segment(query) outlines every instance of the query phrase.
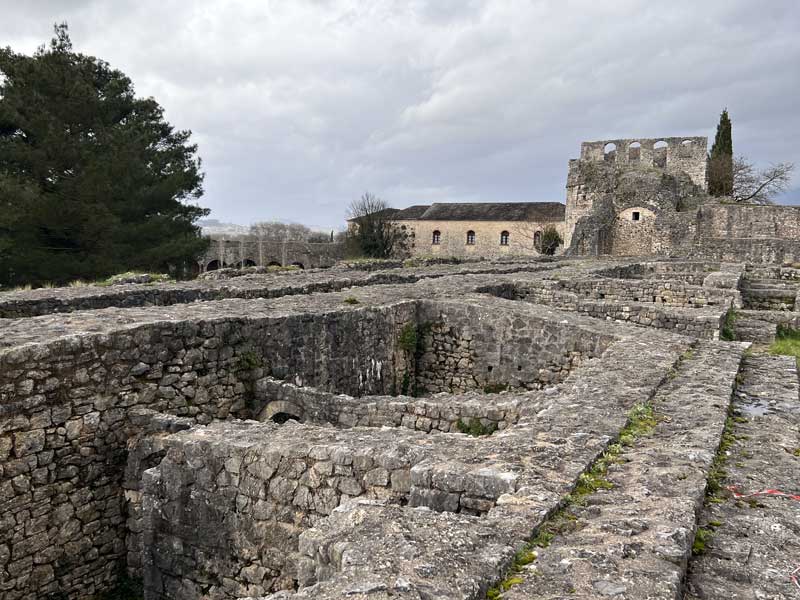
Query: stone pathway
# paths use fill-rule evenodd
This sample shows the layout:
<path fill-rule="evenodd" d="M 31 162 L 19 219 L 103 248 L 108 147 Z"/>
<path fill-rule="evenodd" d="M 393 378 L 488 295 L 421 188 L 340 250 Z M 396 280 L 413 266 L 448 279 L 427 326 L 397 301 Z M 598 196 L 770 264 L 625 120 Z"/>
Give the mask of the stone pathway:
<path fill-rule="evenodd" d="M 791 573 L 800 566 L 800 496 L 793 498 L 766 491 L 771 490 L 792 495 L 800 494 L 800 409 L 797 368 L 793 357 L 754 355 L 746 358 L 734 402 L 733 439 L 724 467 L 726 474 L 719 497 L 707 503 L 700 520 L 700 541 L 694 545 L 697 553 L 690 562 L 684 600 L 726 599 L 779 600 L 800 599 L 800 585 L 791 579 Z"/>
<path fill-rule="evenodd" d="M 616 460 L 610 462 L 606 473 L 589 482 L 594 490 L 577 503 L 570 506 L 538 534 L 538 557 L 505 583 L 508 588 L 500 597 L 507 600 L 572 598 L 671 599 L 680 597 L 683 577 L 692 546 L 697 515 L 705 494 L 707 478 L 723 433 L 734 383 L 743 351 L 743 345 L 700 341 L 691 353 L 687 353 L 672 378 L 661 386 L 652 401 L 655 421 L 650 420 L 651 431 L 639 430 L 640 435 L 624 440 Z"/>

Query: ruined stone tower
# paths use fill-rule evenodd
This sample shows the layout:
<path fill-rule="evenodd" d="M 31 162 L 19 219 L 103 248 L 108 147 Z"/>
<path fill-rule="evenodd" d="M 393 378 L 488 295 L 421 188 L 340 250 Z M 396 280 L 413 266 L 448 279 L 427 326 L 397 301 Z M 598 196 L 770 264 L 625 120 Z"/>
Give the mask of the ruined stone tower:
<path fill-rule="evenodd" d="M 593 165 L 620 167 L 631 167 L 638 166 L 659 169 L 671 174 L 687 174 L 694 184 L 703 190 L 707 191 L 707 137 L 666 137 L 662 138 L 639 138 L 606 140 L 582 143 L 580 159 L 570 159 L 566 190 L 565 246 L 569 248 L 578 220 L 590 215 L 601 195 L 613 191 L 595 181 L 588 181 L 587 173 L 594 173 Z M 643 206 L 643 210 L 633 210 L 629 216 L 641 218 L 649 209 Z"/>

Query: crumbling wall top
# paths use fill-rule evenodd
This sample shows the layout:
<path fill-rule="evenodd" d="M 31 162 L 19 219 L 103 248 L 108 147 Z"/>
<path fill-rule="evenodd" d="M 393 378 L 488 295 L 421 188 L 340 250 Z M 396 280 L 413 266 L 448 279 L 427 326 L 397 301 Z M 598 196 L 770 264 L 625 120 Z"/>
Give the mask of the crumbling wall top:
<path fill-rule="evenodd" d="M 706 190 L 707 138 L 703 136 L 689 136 L 685 137 L 641 138 L 612 139 L 584 142 L 581 146 L 580 160 L 598 162 L 609 162 L 621 165 L 637 165 L 661 167 L 671 172 L 683 171 L 688 174 L 696 185 Z"/>

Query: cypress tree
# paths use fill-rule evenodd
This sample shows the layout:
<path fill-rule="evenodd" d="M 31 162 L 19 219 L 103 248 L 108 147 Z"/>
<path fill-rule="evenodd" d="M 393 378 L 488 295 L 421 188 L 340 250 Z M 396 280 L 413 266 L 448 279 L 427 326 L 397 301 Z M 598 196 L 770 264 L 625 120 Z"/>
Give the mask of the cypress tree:
<path fill-rule="evenodd" d="M 715 140 L 712 147 L 709 158 L 708 191 L 713 196 L 731 196 L 733 191 L 733 160 L 732 137 L 732 125 L 726 108 L 721 113 L 716 132 Z"/>

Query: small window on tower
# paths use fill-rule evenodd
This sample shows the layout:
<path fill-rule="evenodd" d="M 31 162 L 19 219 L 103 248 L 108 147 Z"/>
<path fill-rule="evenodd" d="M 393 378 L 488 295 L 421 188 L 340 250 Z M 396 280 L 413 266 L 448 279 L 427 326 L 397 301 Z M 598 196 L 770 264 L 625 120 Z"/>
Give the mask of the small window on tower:
<path fill-rule="evenodd" d="M 434 230 L 432 236 L 432 244 L 435 245 L 439 245 L 440 241 L 441 235 L 439 230 Z"/>
<path fill-rule="evenodd" d="M 638 211 L 633 211 L 632 214 L 632 221 L 639 221 L 641 217 L 640 212 Z"/>

